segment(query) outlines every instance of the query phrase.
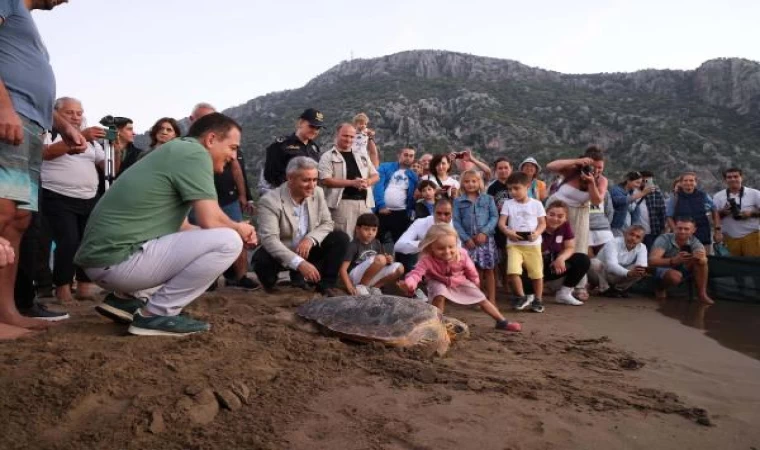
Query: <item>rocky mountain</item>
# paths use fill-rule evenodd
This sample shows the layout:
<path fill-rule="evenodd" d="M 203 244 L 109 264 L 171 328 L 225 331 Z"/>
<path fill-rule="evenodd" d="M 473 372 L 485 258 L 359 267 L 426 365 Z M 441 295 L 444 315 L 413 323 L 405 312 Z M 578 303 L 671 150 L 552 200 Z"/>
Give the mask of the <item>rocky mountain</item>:
<path fill-rule="evenodd" d="M 706 62 L 695 70 L 642 70 L 637 72 L 570 75 L 527 66 L 518 62 L 443 51 L 407 51 L 379 58 L 344 61 L 298 89 L 268 94 L 224 111 L 244 124 L 244 144 L 250 176 L 257 178 L 265 148 L 275 137 L 292 132 L 297 115 L 308 106 L 323 110 L 330 126 L 350 119 L 361 110 L 368 114 L 386 160 L 391 159 L 399 146 L 412 145 L 422 151 L 435 153 L 470 147 L 487 161 L 503 155 L 516 162 L 531 154 L 544 164 L 555 158 L 577 155 L 591 142 L 608 149 L 608 174 L 615 180 L 628 170 L 654 170 L 663 186 L 685 169 L 698 172 L 706 188 L 712 190 L 720 187 L 720 170 L 730 166 L 743 167 L 749 185 L 760 186 L 760 63 L 743 59 L 714 59 Z M 319 140 L 325 148 L 332 144 L 333 127 L 329 126 Z"/>

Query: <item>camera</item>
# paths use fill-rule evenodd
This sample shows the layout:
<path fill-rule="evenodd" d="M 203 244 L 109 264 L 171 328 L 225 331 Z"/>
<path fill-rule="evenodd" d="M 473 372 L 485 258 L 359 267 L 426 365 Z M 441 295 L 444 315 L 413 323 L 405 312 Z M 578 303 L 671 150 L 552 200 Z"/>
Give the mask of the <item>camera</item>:
<path fill-rule="evenodd" d="M 728 202 L 729 206 L 730 214 L 734 220 L 741 220 L 743 219 L 740 208 L 735 199 L 729 197 Z"/>
<path fill-rule="evenodd" d="M 122 117 L 116 117 L 109 115 L 102 117 L 99 123 L 104 127 L 106 127 L 106 133 L 105 140 L 111 141 L 115 141 L 117 137 L 118 128 L 123 126 L 129 123 L 131 121 L 129 119 Z"/>
<path fill-rule="evenodd" d="M 465 152 L 456 152 L 454 153 L 455 159 L 460 159 L 464 158 L 465 154 Z"/>
<path fill-rule="evenodd" d="M 582 173 L 589 176 L 594 174 L 595 172 L 595 167 L 592 165 L 583 165 L 585 166 L 581 167 L 581 173 Z"/>

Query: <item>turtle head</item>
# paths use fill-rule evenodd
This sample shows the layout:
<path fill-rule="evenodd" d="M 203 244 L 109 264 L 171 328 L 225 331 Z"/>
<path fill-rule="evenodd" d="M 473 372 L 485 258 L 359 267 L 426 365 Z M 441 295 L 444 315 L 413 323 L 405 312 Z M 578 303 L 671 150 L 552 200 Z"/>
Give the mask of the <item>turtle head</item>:
<path fill-rule="evenodd" d="M 470 337 L 469 327 L 465 323 L 457 319 L 447 316 L 443 316 L 442 320 L 446 328 L 447 333 L 449 337 L 452 342 L 461 339 L 465 339 Z"/>

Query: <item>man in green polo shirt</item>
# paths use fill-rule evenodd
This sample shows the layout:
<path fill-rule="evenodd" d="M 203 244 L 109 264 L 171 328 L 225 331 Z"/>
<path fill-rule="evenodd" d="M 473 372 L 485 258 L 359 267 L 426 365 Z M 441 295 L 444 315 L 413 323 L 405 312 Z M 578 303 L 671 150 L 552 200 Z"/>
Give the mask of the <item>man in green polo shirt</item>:
<path fill-rule="evenodd" d="M 96 284 L 113 291 L 97 309 L 99 313 L 118 322 L 131 323 L 129 333 L 140 335 L 184 335 L 209 330 L 209 324 L 179 314 L 183 308 L 204 292 L 218 276 L 234 262 L 244 245 L 256 245 L 255 229 L 248 223 L 231 221 L 218 205 L 212 173 L 221 173 L 225 165 L 234 159 L 240 143 L 241 127 L 232 119 L 220 113 L 212 113 L 194 122 L 185 138 L 176 139 L 162 146 L 161 151 L 151 152 L 120 177 L 99 202 L 91 214 L 75 261 Z M 116 292 L 132 293 L 156 287 L 160 287 L 146 302 L 131 295 L 117 296 Z M 185 218 L 193 207 L 199 227 L 190 226 Z"/>

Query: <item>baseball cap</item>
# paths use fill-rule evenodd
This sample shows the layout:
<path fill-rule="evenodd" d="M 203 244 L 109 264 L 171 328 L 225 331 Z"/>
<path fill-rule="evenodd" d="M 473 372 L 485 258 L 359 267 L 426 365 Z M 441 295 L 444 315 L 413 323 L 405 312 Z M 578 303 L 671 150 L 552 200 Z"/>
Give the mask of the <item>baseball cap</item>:
<path fill-rule="evenodd" d="M 304 111 L 298 118 L 305 120 L 310 124 L 315 127 L 324 127 L 323 117 L 323 113 L 313 108 L 309 108 Z"/>

